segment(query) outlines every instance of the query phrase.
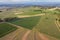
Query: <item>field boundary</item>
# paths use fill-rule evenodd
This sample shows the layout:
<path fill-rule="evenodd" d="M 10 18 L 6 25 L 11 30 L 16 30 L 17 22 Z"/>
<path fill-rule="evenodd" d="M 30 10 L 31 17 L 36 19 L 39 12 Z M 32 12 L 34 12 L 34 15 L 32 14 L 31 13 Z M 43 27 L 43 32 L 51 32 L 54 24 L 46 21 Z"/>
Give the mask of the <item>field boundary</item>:
<path fill-rule="evenodd" d="M 38 16 L 42 16 L 46 14 L 44 13 L 45 14 L 41 14 L 33 15 L 25 15 L 17 16 L 18 18 L 22 18 L 31 17 Z"/>

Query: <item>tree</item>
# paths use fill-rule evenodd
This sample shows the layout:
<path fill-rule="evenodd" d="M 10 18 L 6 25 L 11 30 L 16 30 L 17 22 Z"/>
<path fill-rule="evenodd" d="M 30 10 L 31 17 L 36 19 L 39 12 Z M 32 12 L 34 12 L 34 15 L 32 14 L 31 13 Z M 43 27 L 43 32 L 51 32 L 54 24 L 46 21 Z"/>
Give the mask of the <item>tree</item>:
<path fill-rule="evenodd" d="M 0 22 L 4 22 L 3 21 L 0 17 Z"/>
<path fill-rule="evenodd" d="M 60 23 L 60 18 L 59 21 Z"/>

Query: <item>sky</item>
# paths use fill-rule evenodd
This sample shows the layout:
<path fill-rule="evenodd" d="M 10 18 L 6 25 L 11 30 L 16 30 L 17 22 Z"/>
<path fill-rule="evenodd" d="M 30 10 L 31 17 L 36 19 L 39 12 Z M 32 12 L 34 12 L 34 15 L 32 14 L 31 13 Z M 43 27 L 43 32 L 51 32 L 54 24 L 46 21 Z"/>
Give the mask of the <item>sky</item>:
<path fill-rule="evenodd" d="M 7 3 L 11 2 L 9 3 L 14 2 L 12 3 L 16 2 L 18 3 L 19 2 L 60 2 L 60 0 L 0 0 L 1 3 Z"/>

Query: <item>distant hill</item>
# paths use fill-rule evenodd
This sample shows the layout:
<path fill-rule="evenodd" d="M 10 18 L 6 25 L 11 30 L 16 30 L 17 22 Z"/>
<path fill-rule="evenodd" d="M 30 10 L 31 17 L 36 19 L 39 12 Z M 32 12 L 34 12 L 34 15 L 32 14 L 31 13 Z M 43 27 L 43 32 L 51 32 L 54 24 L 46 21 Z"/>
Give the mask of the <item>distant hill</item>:
<path fill-rule="evenodd" d="M 50 7 L 51 6 L 55 6 L 60 7 L 60 3 L 52 2 L 25 2 L 27 3 L 22 3 L 12 4 L 8 3 L 10 4 L 0 4 L 0 7 L 20 7 L 31 6 L 46 6 Z"/>

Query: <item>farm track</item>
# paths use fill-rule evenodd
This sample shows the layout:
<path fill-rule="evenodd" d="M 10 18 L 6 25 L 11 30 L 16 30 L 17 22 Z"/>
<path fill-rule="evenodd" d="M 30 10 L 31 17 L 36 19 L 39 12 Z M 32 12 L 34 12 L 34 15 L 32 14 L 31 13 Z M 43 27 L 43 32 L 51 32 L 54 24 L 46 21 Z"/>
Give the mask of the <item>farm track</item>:
<path fill-rule="evenodd" d="M 44 33 L 36 32 L 30 32 L 29 36 L 27 33 L 28 36 L 25 38 L 23 39 L 26 40 L 60 40 L 58 39 L 57 39 L 48 35 L 42 34 Z"/>
<path fill-rule="evenodd" d="M 55 23 L 57 27 L 57 28 L 59 31 L 60 33 L 60 27 L 59 29 L 60 23 L 59 25 L 58 21 L 55 21 Z"/>
<path fill-rule="evenodd" d="M 22 39 L 26 32 L 30 31 L 29 30 L 25 30 L 21 32 L 12 39 L 13 40 L 22 40 Z"/>
<path fill-rule="evenodd" d="M 31 17 L 38 16 L 42 16 L 46 14 L 44 12 L 43 14 L 39 14 L 33 15 L 24 15 L 16 16 L 19 18 Z"/>
<path fill-rule="evenodd" d="M 59 26 L 60 28 L 60 23 L 57 21 L 56 21 Z"/>
<path fill-rule="evenodd" d="M 11 23 L 7 22 L 6 23 L 16 27 L 22 29 L 24 29 L 22 27 Z"/>
<path fill-rule="evenodd" d="M 49 40 L 49 38 L 44 35 L 42 33 L 39 33 L 39 32 L 31 32 L 29 35 L 27 33 L 29 33 L 29 31 L 28 32 L 26 32 L 26 34 L 25 34 L 26 36 L 23 37 L 23 40 L 47 40 L 48 39 Z M 24 38 L 24 37 L 26 37 Z M 27 34 L 27 35 L 26 35 Z M 28 35 L 28 36 L 27 35 Z"/>
<path fill-rule="evenodd" d="M 27 40 L 27 38 L 29 34 L 31 31 L 32 30 L 28 30 L 24 35 L 22 38 L 22 40 Z"/>

